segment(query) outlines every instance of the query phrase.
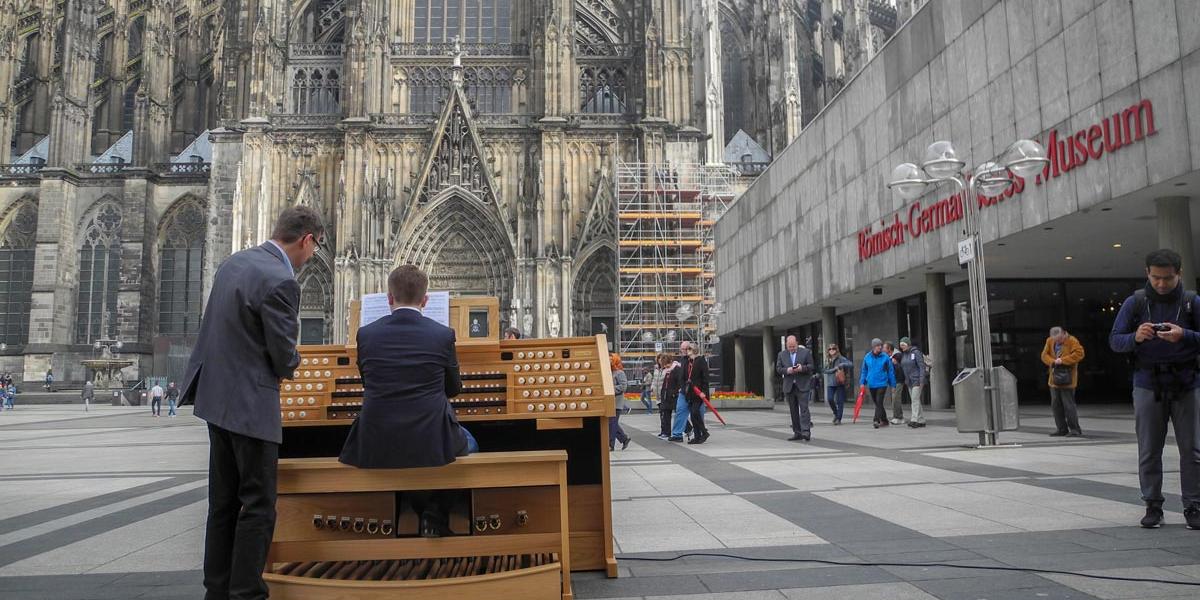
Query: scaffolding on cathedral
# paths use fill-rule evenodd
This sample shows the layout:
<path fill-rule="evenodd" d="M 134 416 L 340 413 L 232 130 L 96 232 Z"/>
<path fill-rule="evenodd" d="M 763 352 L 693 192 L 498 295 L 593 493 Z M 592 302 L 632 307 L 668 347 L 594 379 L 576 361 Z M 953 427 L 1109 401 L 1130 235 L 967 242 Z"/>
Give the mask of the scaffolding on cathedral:
<path fill-rule="evenodd" d="M 715 318 L 721 311 L 716 302 L 714 283 L 714 225 L 735 197 L 736 171 L 722 165 L 618 162 L 616 182 L 618 236 L 619 318 L 619 350 L 630 373 L 641 373 L 659 352 L 676 353 L 680 341 L 686 340 L 698 345 L 702 352 L 717 350 Z M 721 361 L 713 360 L 714 376 Z"/>

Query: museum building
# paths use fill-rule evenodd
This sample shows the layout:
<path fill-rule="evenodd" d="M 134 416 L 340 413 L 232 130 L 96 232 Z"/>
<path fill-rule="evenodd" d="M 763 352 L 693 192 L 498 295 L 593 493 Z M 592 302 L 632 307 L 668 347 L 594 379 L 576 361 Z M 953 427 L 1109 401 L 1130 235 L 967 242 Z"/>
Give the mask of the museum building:
<path fill-rule="evenodd" d="M 924 196 L 907 201 L 885 187 L 896 165 L 922 162 L 929 143 L 949 140 L 969 169 L 1002 157 L 1012 142 L 1026 137 L 1044 145 L 1049 163 L 1032 179 L 1016 179 L 1003 194 L 974 197 L 984 245 L 993 359 L 1017 375 L 1022 402 L 1046 402 L 1046 371 L 1038 359 L 1050 326 L 1063 326 L 1084 344 L 1079 396 L 1082 403 L 1128 400 L 1130 368 L 1125 357 L 1109 351 L 1106 339 L 1121 301 L 1144 281 L 1143 256 L 1158 247 L 1171 247 L 1183 254 L 1185 282 L 1196 288 L 1194 231 L 1200 217 L 1193 203 L 1200 179 L 1200 2 L 953 1 L 935 0 L 924 5 L 774 161 L 716 224 L 716 290 L 725 310 L 718 323 L 726 371 L 734 374 L 732 386 L 777 396 L 772 361 L 787 333 L 818 349 L 835 340 L 858 365 L 872 338 L 896 340 L 906 335 L 933 359 L 933 376 L 926 400 L 936 407 L 950 406 L 952 376 L 973 363 L 967 272 L 959 263 L 957 248 L 964 236 L 964 203 L 953 183 L 930 187 Z"/>

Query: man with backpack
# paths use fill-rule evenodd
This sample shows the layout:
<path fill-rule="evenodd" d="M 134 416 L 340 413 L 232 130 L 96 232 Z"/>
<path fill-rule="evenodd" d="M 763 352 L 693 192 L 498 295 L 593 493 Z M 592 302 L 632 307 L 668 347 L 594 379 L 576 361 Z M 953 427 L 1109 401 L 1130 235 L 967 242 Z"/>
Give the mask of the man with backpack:
<path fill-rule="evenodd" d="M 1200 308 L 1195 291 L 1185 289 L 1181 277 L 1182 257 L 1171 249 L 1161 249 L 1146 256 L 1147 285 L 1124 300 L 1110 334 L 1110 347 L 1116 352 L 1131 353 L 1134 360 L 1133 399 L 1139 460 L 1138 472 L 1142 498 L 1147 508 L 1140 525 L 1145 528 L 1158 528 L 1163 524 L 1162 459 L 1169 420 L 1172 424 L 1180 456 L 1181 495 L 1188 529 L 1200 530 L 1200 443 L 1197 423 L 1200 418 L 1200 382 L 1197 359 L 1200 354 Z"/>

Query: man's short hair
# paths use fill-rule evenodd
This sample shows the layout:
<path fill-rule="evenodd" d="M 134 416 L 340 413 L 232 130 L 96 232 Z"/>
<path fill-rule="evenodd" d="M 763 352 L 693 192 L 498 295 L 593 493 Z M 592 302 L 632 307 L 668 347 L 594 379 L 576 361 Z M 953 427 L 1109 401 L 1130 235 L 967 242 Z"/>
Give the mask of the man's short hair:
<path fill-rule="evenodd" d="M 1063 327 L 1055 326 L 1049 329 L 1049 336 L 1054 337 L 1058 337 L 1064 332 Z"/>
<path fill-rule="evenodd" d="M 311 233 L 315 239 L 320 239 L 325 231 L 323 220 L 318 212 L 308 206 L 292 206 L 281 212 L 277 220 L 271 236 L 272 239 L 282 243 L 293 243 Z"/>
<path fill-rule="evenodd" d="M 409 305 L 419 305 L 426 295 L 428 288 L 428 276 L 415 265 L 408 264 L 399 266 L 392 271 L 388 278 L 388 290 L 396 304 Z"/>
<path fill-rule="evenodd" d="M 1154 267 L 1168 267 L 1173 268 L 1176 273 L 1181 272 L 1182 266 L 1182 258 L 1180 254 L 1170 249 L 1160 249 L 1152 252 L 1147 255 L 1145 261 L 1147 268 Z"/>
<path fill-rule="evenodd" d="M 521 339 L 522 335 L 521 330 L 516 327 L 511 326 L 506 328 L 504 332 L 505 336 L 511 336 L 515 339 Z"/>

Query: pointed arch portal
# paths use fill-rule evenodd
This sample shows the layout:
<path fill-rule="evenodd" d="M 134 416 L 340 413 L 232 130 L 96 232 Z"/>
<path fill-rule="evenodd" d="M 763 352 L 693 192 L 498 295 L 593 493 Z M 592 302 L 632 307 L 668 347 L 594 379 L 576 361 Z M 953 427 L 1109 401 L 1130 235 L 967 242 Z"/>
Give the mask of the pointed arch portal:
<path fill-rule="evenodd" d="M 459 295 L 482 295 L 499 297 L 503 315 L 511 303 L 515 269 L 515 259 L 512 246 L 506 234 L 480 206 L 464 192 L 452 193 L 442 201 L 433 203 L 408 231 L 407 239 L 397 254 L 397 264 L 415 264 L 430 276 L 430 289 L 451 291 Z"/>

